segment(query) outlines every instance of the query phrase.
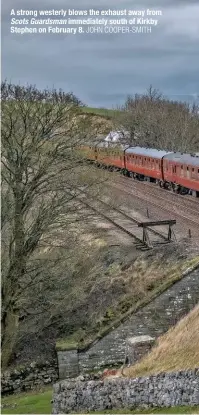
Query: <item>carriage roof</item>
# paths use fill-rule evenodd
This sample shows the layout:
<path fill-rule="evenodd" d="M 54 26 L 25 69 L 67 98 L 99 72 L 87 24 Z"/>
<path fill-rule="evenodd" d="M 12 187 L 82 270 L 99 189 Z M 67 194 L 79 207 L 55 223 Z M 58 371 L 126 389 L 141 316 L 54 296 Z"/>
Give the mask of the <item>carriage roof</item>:
<path fill-rule="evenodd" d="M 150 148 L 139 147 L 137 146 L 135 147 L 131 147 L 126 150 L 126 154 L 134 154 L 144 156 L 161 159 L 163 157 L 168 154 L 170 153 L 163 150 L 159 150 Z"/>
<path fill-rule="evenodd" d="M 196 166 L 199 167 L 199 156 L 195 154 L 186 154 L 178 152 L 174 153 L 171 153 L 165 156 L 164 159 L 183 164 Z"/>

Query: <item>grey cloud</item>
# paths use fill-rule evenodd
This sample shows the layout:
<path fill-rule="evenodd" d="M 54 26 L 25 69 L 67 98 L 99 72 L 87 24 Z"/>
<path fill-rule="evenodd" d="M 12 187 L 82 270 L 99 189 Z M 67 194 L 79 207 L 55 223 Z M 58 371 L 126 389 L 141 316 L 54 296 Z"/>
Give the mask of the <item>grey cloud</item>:
<path fill-rule="evenodd" d="M 138 1 L 128 0 L 118 0 L 117 7 L 115 0 L 98 0 L 97 4 L 91 0 L 75 0 L 68 2 L 61 0 L 8 0 L 2 6 L 2 77 L 6 77 L 14 82 L 33 83 L 40 87 L 53 86 L 60 87 L 67 91 L 72 91 L 90 105 L 111 107 L 122 102 L 128 93 L 143 92 L 151 83 L 169 96 L 181 96 L 189 98 L 199 90 L 199 83 L 198 79 L 199 67 L 198 47 L 199 33 L 198 27 L 199 5 L 199 0 L 142 0 Z M 9 31 L 10 8 L 21 9 L 59 9 L 73 8 L 78 9 L 99 8 L 103 9 L 114 8 L 121 9 L 125 8 L 138 9 L 144 8 L 163 9 L 160 25 L 149 35 L 87 35 L 83 36 L 35 35 L 11 35 Z"/>

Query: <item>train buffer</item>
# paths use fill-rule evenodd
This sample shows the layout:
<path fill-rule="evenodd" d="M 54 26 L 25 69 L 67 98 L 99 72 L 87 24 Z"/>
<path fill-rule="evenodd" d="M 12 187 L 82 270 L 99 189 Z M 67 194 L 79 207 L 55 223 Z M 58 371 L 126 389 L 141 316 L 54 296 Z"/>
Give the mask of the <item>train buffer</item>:
<path fill-rule="evenodd" d="M 176 237 L 172 226 L 176 224 L 176 220 L 163 220 L 161 221 L 152 221 L 142 222 L 138 223 L 138 227 L 142 227 L 143 229 L 143 235 L 142 239 L 144 244 L 148 246 L 149 248 L 153 248 L 153 245 L 151 241 L 149 236 L 149 232 L 154 232 L 152 228 L 151 230 L 152 227 L 163 226 L 168 226 L 168 231 L 167 236 L 164 236 L 165 243 L 176 241 Z"/>

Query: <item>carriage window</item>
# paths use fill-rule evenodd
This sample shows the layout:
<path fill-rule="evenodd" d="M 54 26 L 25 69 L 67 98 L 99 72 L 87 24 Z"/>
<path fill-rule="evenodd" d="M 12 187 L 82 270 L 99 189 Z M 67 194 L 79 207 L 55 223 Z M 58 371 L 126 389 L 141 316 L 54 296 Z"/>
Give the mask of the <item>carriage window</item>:
<path fill-rule="evenodd" d="M 195 178 L 196 176 L 196 172 L 195 168 L 192 168 L 192 177 Z"/>
<path fill-rule="evenodd" d="M 191 168 L 190 169 L 187 165 L 187 177 L 190 178 L 190 174 Z"/>

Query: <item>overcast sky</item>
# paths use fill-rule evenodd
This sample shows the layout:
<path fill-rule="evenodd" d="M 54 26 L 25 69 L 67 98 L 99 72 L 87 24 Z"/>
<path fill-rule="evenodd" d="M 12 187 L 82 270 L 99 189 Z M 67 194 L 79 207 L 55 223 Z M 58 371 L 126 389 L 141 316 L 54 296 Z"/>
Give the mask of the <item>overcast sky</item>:
<path fill-rule="evenodd" d="M 2 7 L 2 77 L 20 84 L 32 83 L 41 88 L 54 86 L 72 92 L 85 103 L 91 106 L 110 108 L 123 103 L 127 94 L 142 93 L 152 84 L 171 99 L 196 100 L 199 93 L 199 0 L 141 0 L 137 1 L 131 0 L 74 0 L 69 2 L 65 0 L 4 0 Z M 124 9 L 141 9 L 149 8 L 162 10 L 163 14 L 158 25 L 151 34 L 131 34 L 53 35 L 46 35 L 30 34 L 22 35 L 10 33 L 10 9 L 62 9 L 72 8 L 86 9 L 91 7 L 105 9 L 111 8 Z"/>

